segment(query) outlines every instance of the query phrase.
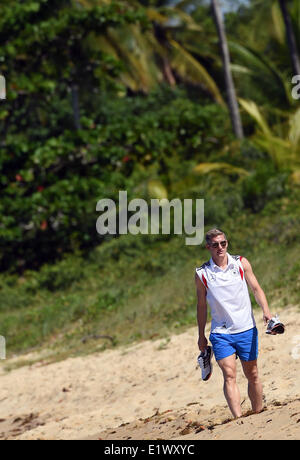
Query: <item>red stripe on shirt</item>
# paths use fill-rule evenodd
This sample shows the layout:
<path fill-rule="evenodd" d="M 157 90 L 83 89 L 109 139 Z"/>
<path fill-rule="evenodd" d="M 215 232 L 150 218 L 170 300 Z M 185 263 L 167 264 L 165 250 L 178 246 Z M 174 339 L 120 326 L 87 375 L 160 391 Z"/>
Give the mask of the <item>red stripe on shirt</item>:
<path fill-rule="evenodd" d="M 242 281 L 243 279 L 244 274 L 242 269 L 241 268 L 240 266 L 239 268 L 240 273 Z"/>
<path fill-rule="evenodd" d="M 204 285 L 205 283 L 206 288 L 208 288 L 207 282 L 206 279 L 202 273 L 202 278 Z"/>

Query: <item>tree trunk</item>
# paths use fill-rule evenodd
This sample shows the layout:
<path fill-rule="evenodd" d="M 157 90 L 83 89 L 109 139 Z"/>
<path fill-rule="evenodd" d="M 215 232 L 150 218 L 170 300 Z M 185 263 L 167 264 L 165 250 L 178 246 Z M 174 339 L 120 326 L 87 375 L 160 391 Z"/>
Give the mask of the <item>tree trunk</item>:
<path fill-rule="evenodd" d="M 299 53 L 298 53 L 296 41 L 293 29 L 292 24 L 291 18 L 288 11 L 286 3 L 286 0 L 279 0 L 280 7 L 281 9 L 285 24 L 288 45 L 290 52 L 292 62 L 293 70 L 294 75 L 300 75 L 300 64 Z"/>
<path fill-rule="evenodd" d="M 71 88 L 72 107 L 73 111 L 73 116 L 75 129 L 77 130 L 81 129 L 79 106 L 78 87 L 76 84 L 72 83 Z"/>
<path fill-rule="evenodd" d="M 243 139 L 244 137 L 240 114 L 232 75 L 230 67 L 230 56 L 227 41 L 226 34 L 221 11 L 220 6 L 218 0 L 211 0 L 211 4 L 214 18 L 218 34 L 220 47 L 222 58 L 228 104 L 233 128 L 234 133 L 238 139 Z"/>
<path fill-rule="evenodd" d="M 176 85 L 176 80 L 173 74 L 169 61 L 167 57 L 163 57 L 162 59 L 163 65 L 163 72 L 165 77 L 167 81 L 171 87 L 175 87 Z"/>
<path fill-rule="evenodd" d="M 6 99 L 6 84 L 5 77 L 2 75 L 0 75 L 0 99 Z"/>
<path fill-rule="evenodd" d="M 160 24 L 155 23 L 154 26 L 154 31 L 155 37 L 162 49 L 164 49 L 166 53 L 166 55 L 161 56 L 163 74 L 165 79 L 171 87 L 175 87 L 176 85 L 176 80 L 167 55 L 168 45 L 168 40 L 166 39 L 166 35 L 165 31 L 162 26 L 158 25 Z"/>

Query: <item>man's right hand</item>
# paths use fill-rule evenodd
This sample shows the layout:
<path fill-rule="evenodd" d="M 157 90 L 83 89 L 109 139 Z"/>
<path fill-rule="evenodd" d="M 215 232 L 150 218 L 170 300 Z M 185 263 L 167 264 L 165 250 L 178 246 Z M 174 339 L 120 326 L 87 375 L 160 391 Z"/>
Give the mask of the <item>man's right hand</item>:
<path fill-rule="evenodd" d="M 206 349 L 208 344 L 206 337 L 205 336 L 203 337 L 199 337 L 198 341 L 198 345 L 199 349 L 201 352 L 205 352 Z"/>

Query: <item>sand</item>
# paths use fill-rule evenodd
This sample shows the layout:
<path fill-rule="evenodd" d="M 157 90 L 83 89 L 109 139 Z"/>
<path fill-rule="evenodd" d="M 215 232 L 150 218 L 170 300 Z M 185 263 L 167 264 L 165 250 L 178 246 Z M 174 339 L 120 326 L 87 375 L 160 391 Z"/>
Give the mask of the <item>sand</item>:
<path fill-rule="evenodd" d="M 4 365 L 14 362 L 16 358 L 1 363 L 0 414 L 0 439 L 21 439 L 25 440 L 46 439 L 254 439 L 300 439 L 300 331 L 300 312 L 298 307 L 290 306 L 278 314 L 287 327 L 284 335 L 270 336 L 265 334 L 261 312 L 255 313 L 259 334 L 259 370 L 264 389 L 265 410 L 261 413 L 249 415 L 250 404 L 247 394 L 247 383 L 238 360 L 238 383 L 241 394 L 244 417 L 233 421 L 222 391 L 223 382 L 220 369 L 213 358 L 213 374 L 209 382 L 203 382 L 196 360 L 198 353 L 196 327 L 164 340 L 148 341 L 83 357 L 71 358 L 51 364 L 44 360 L 5 373 Z M 207 326 L 207 338 L 210 332 Z"/>

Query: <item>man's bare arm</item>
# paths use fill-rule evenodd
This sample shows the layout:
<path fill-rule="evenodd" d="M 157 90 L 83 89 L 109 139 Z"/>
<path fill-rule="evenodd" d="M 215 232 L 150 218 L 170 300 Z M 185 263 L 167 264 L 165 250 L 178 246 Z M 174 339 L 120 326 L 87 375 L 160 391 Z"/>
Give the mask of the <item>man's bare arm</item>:
<path fill-rule="evenodd" d="M 256 301 L 263 311 L 263 318 L 265 323 L 272 318 L 264 291 L 259 284 L 253 272 L 252 267 L 249 261 L 244 257 L 243 257 L 241 262 L 243 266 L 246 280 L 252 291 L 254 295 Z"/>
<path fill-rule="evenodd" d="M 205 336 L 205 328 L 207 320 L 207 307 L 206 294 L 206 290 L 205 285 L 204 287 L 196 272 L 195 276 L 195 280 L 197 293 L 197 318 L 199 335 L 198 344 L 200 351 L 204 352 L 207 346 L 207 340 Z"/>

